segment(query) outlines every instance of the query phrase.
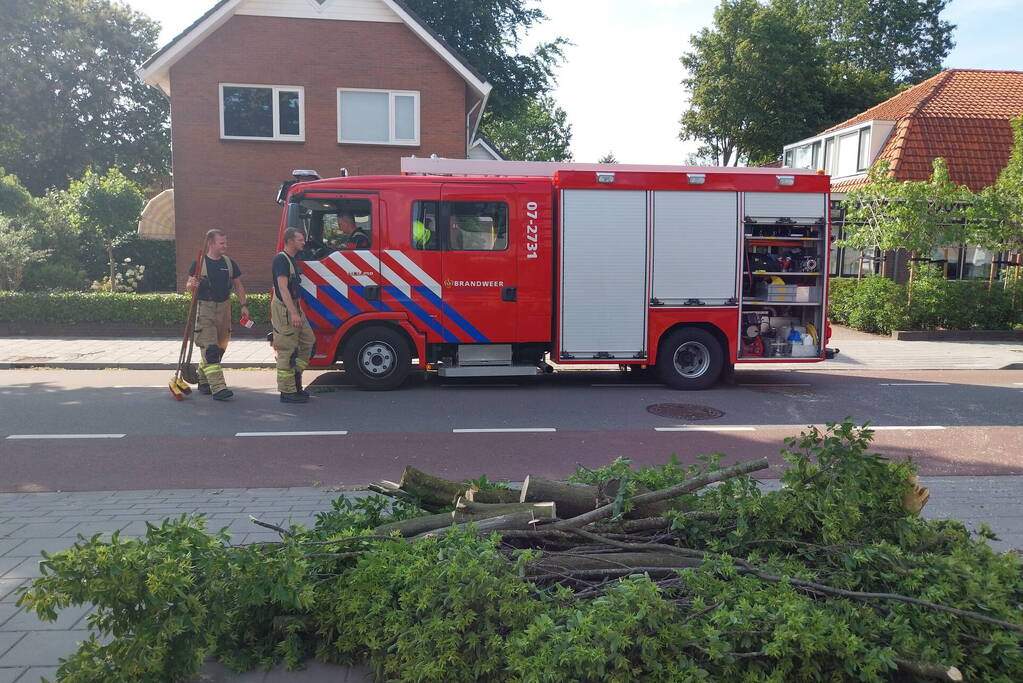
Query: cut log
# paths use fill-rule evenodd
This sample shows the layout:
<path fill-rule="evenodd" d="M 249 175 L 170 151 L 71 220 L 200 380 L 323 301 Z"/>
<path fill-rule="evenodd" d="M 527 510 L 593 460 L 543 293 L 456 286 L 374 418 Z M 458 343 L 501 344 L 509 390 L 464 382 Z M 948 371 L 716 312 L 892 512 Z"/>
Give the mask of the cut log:
<path fill-rule="evenodd" d="M 526 530 L 533 529 L 537 522 L 544 520 L 534 511 L 513 513 L 455 524 L 444 528 L 431 530 L 417 535 L 413 539 L 438 538 L 444 536 L 454 529 L 465 530 L 471 525 L 480 532 L 511 530 Z"/>
<path fill-rule="evenodd" d="M 473 502 L 490 504 L 511 503 L 520 502 L 520 491 L 513 489 L 498 488 L 490 489 L 481 489 L 473 485 L 466 490 L 464 497 L 468 500 Z"/>
<path fill-rule="evenodd" d="M 535 511 L 540 516 L 546 519 L 552 519 L 557 516 L 558 507 L 554 502 L 548 501 L 529 503 L 521 503 L 517 502 L 490 504 L 471 501 L 461 496 L 456 502 L 453 516 L 456 521 L 469 521 L 460 519 L 460 517 L 489 517 L 520 512 Z"/>
<path fill-rule="evenodd" d="M 410 466 L 406 466 L 399 484 L 400 488 L 419 500 L 423 505 L 435 508 L 442 508 L 452 505 L 458 497 L 463 495 L 468 487 L 466 484 L 445 479 L 428 474 Z"/>
<path fill-rule="evenodd" d="M 472 507 L 456 507 L 455 511 L 436 514 L 385 524 L 374 529 L 373 534 L 387 536 L 393 531 L 398 531 L 403 538 L 413 537 L 434 530 L 443 529 L 453 525 L 471 522 L 479 522 L 490 518 L 517 513 L 527 513 L 538 519 L 550 520 L 555 518 L 556 510 L 554 503 L 489 505 L 478 503 L 469 503 L 459 498 L 459 503 L 466 504 Z M 530 527 L 508 527 L 512 528 L 532 528 Z"/>
<path fill-rule="evenodd" d="M 895 661 L 901 671 L 925 678 L 942 681 L 964 681 L 963 675 L 957 667 L 941 665 L 915 661 L 902 658 L 895 658 Z"/>
<path fill-rule="evenodd" d="M 563 517 L 574 517 L 597 508 L 598 490 L 596 486 L 552 480 L 527 475 L 523 482 L 519 498 L 520 502 L 554 501 Z"/>

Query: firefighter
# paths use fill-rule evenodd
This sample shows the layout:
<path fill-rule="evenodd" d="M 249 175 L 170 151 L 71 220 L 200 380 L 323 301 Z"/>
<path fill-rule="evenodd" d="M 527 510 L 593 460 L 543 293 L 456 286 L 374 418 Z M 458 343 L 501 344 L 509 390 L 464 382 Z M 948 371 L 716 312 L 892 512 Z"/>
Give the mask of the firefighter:
<path fill-rule="evenodd" d="M 433 235 L 433 226 L 432 219 L 428 217 L 422 220 L 415 220 L 413 223 L 413 236 L 414 244 L 417 249 L 428 249 Z"/>
<path fill-rule="evenodd" d="M 246 294 L 241 278 L 242 270 L 227 254 L 227 236 L 222 230 L 212 229 L 206 233 L 206 250 L 202 264 L 192 263 L 189 269 L 189 278 L 185 286 L 189 292 L 196 291 L 198 302 L 194 335 L 195 345 L 200 348 L 199 379 L 198 389 L 202 394 L 211 395 L 214 400 L 223 401 L 231 398 L 234 394 L 227 386 L 220 364 L 230 338 L 232 320 L 230 295 L 233 288 L 240 302 L 242 316 L 247 317 L 249 313 L 246 301 Z"/>
<path fill-rule="evenodd" d="M 349 211 L 343 211 L 338 216 L 338 226 L 342 234 L 342 249 L 369 249 L 371 245 L 371 241 L 370 237 L 366 232 L 359 229 L 355 221 L 353 213 Z"/>
<path fill-rule="evenodd" d="M 274 292 L 270 307 L 273 332 L 273 345 L 277 354 L 277 382 L 281 403 L 305 403 L 310 396 L 302 387 L 302 373 L 306 368 L 312 355 L 315 337 L 298 303 L 301 295 L 301 267 L 295 260 L 295 255 L 305 247 L 305 235 L 300 229 L 288 227 L 284 233 L 284 250 L 274 258 L 272 265 Z"/>

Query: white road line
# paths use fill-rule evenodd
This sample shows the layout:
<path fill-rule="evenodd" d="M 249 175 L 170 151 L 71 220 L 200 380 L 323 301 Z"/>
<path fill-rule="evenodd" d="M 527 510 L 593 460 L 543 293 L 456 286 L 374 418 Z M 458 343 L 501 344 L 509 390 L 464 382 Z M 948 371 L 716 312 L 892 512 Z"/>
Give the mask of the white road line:
<path fill-rule="evenodd" d="M 667 385 L 659 383 L 596 383 L 589 385 L 592 387 L 616 387 L 639 388 L 644 388 L 648 387 L 655 388 L 663 388 Z"/>
<path fill-rule="evenodd" d="M 929 383 L 881 383 L 880 386 L 910 386 L 919 387 L 942 386 L 949 386 L 949 383 Z"/>
<path fill-rule="evenodd" d="M 15 434 L 5 437 L 9 440 L 42 439 L 110 439 L 123 438 L 127 434 Z"/>
<path fill-rule="evenodd" d="M 521 385 L 513 384 L 441 384 L 440 387 L 451 388 L 517 388 Z"/>
<path fill-rule="evenodd" d="M 806 383 L 752 383 L 750 384 L 740 384 L 737 386 L 746 387 L 809 387 L 813 385 Z"/>
<path fill-rule="evenodd" d="M 1016 382 L 1012 384 L 1015 386 L 1023 386 L 1023 382 Z"/>
<path fill-rule="evenodd" d="M 347 435 L 348 431 L 291 431 L 289 432 L 240 432 L 235 434 L 236 437 L 268 437 L 291 436 L 326 436 Z"/>
<path fill-rule="evenodd" d="M 756 427 L 746 426 L 680 426 L 678 427 L 654 427 L 655 431 L 664 432 L 706 431 L 711 432 L 727 432 L 750 431 L 756 431 Z"/>
<path fill-rule="evenodd" d="M 872 425 L 868 428 L 875 431 L 880 430 L 890 430 L 888 431 L 897 430 L 945 430 L 946 426 L 878 426 Z"/>
<path fill-rule="evenodd" d="M 163 384 L 161 385 L 115 385 L 109 388 L 116 389 L 129 389 L 152 388 L 160 388 L 167 389 L 169 384 Z"/>
<path fill-rule="evenodd" d="M 516 433 L 539 432 L 556 432 L 556 428 L 469 428 L 457 429 L 451 430 L 455 433 Z"/>

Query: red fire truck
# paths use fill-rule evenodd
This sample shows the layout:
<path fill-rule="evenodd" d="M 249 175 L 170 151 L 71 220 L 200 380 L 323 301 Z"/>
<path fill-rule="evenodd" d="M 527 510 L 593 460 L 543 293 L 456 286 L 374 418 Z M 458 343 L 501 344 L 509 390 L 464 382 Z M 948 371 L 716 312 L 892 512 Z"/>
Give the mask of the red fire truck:
<path fill-rule="evenodd" d="M 610 365 L 636 369 L 652 367 L 666 384 L 679 389 L 705 389 L 737 363 L 819 362 L 832 354 L 826 317 L 829 230 L 829 177 L 811 172 L 787 169 L 671 167 L 493 162 L 415 158 L 403 160 L 403 175 L 318 178 L 313 171 L 296 171 L 277 196 L 284 209 L 277 248 L 288 226 L 306 231 L 306 248 L 297 257 L 302 266 L 303 307 L 317 338 L 311 366 L 328 367 L 340 362 L 360 388 L 396 389 L 415 366 L 448 377 L 532 375 L 550 370 L 551 365 Z"/>

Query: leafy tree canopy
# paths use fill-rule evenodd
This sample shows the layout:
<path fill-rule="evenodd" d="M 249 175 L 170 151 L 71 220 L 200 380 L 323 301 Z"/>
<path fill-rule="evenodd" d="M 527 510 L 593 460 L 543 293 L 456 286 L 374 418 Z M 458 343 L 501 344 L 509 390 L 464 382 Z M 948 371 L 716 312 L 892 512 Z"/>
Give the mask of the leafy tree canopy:
<path fill-rule="evenodd" d="M 811 135 L 846 119 L 897 93 L 899 89 L 937 73 L 952 46 L 953 25 L 939 18 L 950 0 L 723 0 L 715 13 L 714 25 L 691 38 L 692 49 L 680 59 L 689 73 L 683 84 L 690 95 L 691 110 L 682 115 L 681 138 L 702 141 L 698 155 L 717 158 L 718 163 L 757 162 L 776 158 L 783 145 Z"/>
<path fill-rule="evenodd" d="M 571 125 L 567 123 L 567 116 L 564 110 L 557 106 L 553 99 L 545 96 L 532 101 L 523 112 L 515 117 L 491 120 L 486 126 L 485 131 L 487 138 L 492 141 L 506 158 L 517 160 L 534 161 L 572 161 L 572 156 L 569 146 L 571 138 Z"/>
<path fill-rule="evenodd" d="M 519 53 L 521 38 L 533 27 L 547 18 L 540 8 L 531 7 L 531 0 L 407 0 L 407 4 L 449 43 L 471 62 L 494 87 L 488 103 L 488 111 L 496 120 L 516 115 L 552 88 L 555 80 L 554 71 L 563 56 L 562 50 L 569 42 L 562 38 L 538 44 L 530 54 Z"/>
<path fill-rule="evenodd" d="M 50 187 L 66 188 L 69 177 L 78 177 L 89 167 L 117 167 L 141 180 L 167 171 L 169 162 L 168 102 L 159 92 L 138 80 L 135 71 L 154 51 L 160 25 L 125 6 L 104 0 L 4 0 L 0 5 L 0 82 L 5 84 L 6 95 L 0 99 L 0 164 L 21 178 L 26 188 L 37 196 Z"/>

